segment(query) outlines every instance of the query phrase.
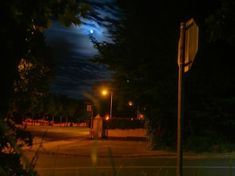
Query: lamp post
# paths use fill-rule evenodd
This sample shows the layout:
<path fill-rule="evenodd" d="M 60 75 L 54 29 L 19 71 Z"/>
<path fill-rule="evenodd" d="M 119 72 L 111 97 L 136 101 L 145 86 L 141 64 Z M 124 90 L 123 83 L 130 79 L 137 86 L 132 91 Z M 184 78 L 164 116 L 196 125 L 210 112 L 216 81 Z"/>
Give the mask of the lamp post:
<path fill-rule="evenodd" d="M 112 119 L 112 106 L 113 96 L 113 92 L 110 92 L 110 119 Z"/>
<path fill-rule="evenodd" d="M 128 101 L 128 106 L 130 107 L 129 114 L 129 115 L 132 120 L 133 114 L 132 116 L 133 112 L 133 108 L 132 110 L 133 106 L 133 102 L 132 101 Z"/>
<path fill-rule="evenodd" d="M 139 106 L 137 105 L 135 106 L 136 110 L 136 119 L 140 118 L 139 117 Z M 133 101 L 128 101 L 128 103 L 129 107 L 133 107 L 134 105 Z"/>
<path fill-rule="evenodd" d="M 104 96 L 108 96 L 106 95 L 110 94 L 110 111 L 109 114 L 111 120 L 112 117 L 112 111 L 113 97 L 113 93 L 111 90 L 110 93 L 107 89 L 103 89 L 101 92 L 101 94 Z"/>

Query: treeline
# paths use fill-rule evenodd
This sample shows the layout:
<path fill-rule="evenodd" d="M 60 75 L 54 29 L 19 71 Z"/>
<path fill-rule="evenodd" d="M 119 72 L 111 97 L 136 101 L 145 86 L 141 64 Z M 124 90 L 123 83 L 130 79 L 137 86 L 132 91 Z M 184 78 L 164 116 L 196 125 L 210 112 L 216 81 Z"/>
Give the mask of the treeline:
<path fill-rule="evenodd" d="M 120 7 L 124 13 L 122 20 L 116 25 L 117 29 L 112 32 L 114 43 L 105 43 L 94 42 L 100 53 L 94 60 L 95 62 L 105 64 L 113 71 L 112 80 L 112 84 L 114 88 L 114 92 L 120 104 L 124 104 L 129 100 L 133 100 L 142 110 L 145 115 L 148 136 L 153 148 L 176 147 L 177 119 L 177 78 L 178 74 L 177 57 L 180 23 L 185 22 L 191 18 L 194 18 L 199 27 L 199 46 L 197 55 L 190 71 L 184 74 L 185 79 L 184 96 L 184 121 L 183 125 L 184 137 L 183 136 L 184 147 L 188 149 L 195 149 L 200 146 L 200 150 L 207 150 L 215 148 L 220 149 L 227 145 L 234 147 L 235 141 L 235 120 L 234 116 L 235 112 L 233 107 L 235 103 L 235 71 L 233 67 L 233 63 L 235 44 L 235 23 L 234 19 L 235 15 L 235 3 L 231 0 L 218 0 L 211 2 L 210 0 L 198 1 L 189 1 L 181 0 L 176 2 L 164 0 L 158 1 L 157 7 L 153 2 L 140 0 L 133 2 L 123 0 L 119 0 Z"/>
<path fill-rule="evenodd" d="M 0 29 L 0 36 L 2 44 L 1 51 L 1 60 L 0 79 L 1 83 L 0 100 L 0 175 L 28 175 L 32 176 L 37 174 L 34 168 L 37 161 L 28 162 L 22 155 L 20 148 L 25 145 L 32 146 L 32 136 L 27 132 L 15 125 L 15 121 L 20 122 L 28 114 L 34 117 L 38 117 L 49 113 L 54 114 L 53 108 L 67 116 L 72 116 L 75 110 L 69 109 L 62 105 L 62 100 L 54 104 L 48 102 L 55 102 L 60 98 L 48 98 L 49 83 L 53 74 L 54 59 L 44 37 L 44 31 L 50 27 L 52 23 L 52 19 L 56 19 L 67 27 L 71 24 L 80 24 L 80 17 L 85 15 L 89 7 L 84 3 L 67 0 L 63 1 L 52 0 L 44 1 L 37 0 L 31 1 L 11 0 L 13 1 L 3 0 L 0 7 L 0 19 L 3 24 Z M 57 108 L 60 107 L 61 111 Z"/>
<path fill-rule="evenodd" d="M 44 101 L 38 102 L 37 108 L 32 109 L 32 106 L 30 106 L 26 109 L 19 109 L 19 107 L 16 107 L 12 109 L 13 110 L 9 112 L 9 114 L 16 123 L 22 123 L 22 121 L 29 118 L 34 120 L 41 119 L 56 122 L 82 122 L 87 120 L 90 116 L 87 112 L 86 109 L 86 104 L 84 100 L 78 100 L 69 98 L 65 96 L 51 94 L 49 95 L 42 100 Z"/>

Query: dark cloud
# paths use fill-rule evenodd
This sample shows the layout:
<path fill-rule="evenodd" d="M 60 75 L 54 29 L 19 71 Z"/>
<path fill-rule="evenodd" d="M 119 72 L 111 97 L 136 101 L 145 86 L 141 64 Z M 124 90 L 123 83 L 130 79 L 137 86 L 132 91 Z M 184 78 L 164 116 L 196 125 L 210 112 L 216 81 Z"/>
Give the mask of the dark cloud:
<path fill-rule="evenodd" d="M 76 25 L 72 25 L 67 28 L 58 23 L 59 22 L 54 21 L 52 27 L 45 32 L 46 39 L 48 44 L 53 50 L 54 55 L 56 59 L 56 76 L 51 86 L 51 91 L 57 94 L 60 94 L 75 98 L 83 98 L 83 92 L 88 91 L 92 85 L 103 80 L 110 79 L 110 73 L 105 66 L 97 65 L 88 60 L 98 53 L 94 47 L 90 39 L 91 34 L 96 40 L 101 41 L 112 42 L 112 39 L 109 30 L 111 30 L 113 23 L 117 22 L 120 11 L 116 6 L 113 0 L 94 0 L 90 2 L 93 8 L 87 18 L 82 18 L 82 24 L 78 26 Z"/>

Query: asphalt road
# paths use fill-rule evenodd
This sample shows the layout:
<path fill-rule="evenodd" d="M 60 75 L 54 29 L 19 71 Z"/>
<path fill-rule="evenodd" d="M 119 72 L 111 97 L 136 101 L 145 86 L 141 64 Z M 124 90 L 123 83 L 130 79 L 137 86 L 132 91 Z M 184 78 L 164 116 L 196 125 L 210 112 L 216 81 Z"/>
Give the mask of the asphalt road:
<path fill-rule="evenodd" d="M 141 134 L 137 135 L 131 135 L 131 132 L 138 133 L 135 131 L 129 131 L 125 133 L 118 131 L 114 132 L 111 136 L 106 139 L 98 140 L 92 140 L 88 138 L 89 134 L 86 129 L 61 129 L 47 129 L 47 133 L 44 136 L 43 146 L 39 148 L 40 141 L 37 137 L 34 147 L 29 149 L 25 149 L 25 155 L 32 158 L 36 150 L 39 149 L 39 157 L 36 165 L 36 169 L 41 176 L 113 176 L 172 176 L 176 175 L 176 156 L 174 152 L 160 151 L 152 151 L 148 149 L 148 143 Z M 183 172 L 184 176 L 235 176 L 235 157 L 234 153 L 220 154 L 200 154 L 184 153 L 184 161 Z M 37 129 L 32 133 L 37 136 L 42 133 Z M 128 133 L 128 137 L 124 135 Z M 114 134 L 118 132 L 115 136 Z"/>

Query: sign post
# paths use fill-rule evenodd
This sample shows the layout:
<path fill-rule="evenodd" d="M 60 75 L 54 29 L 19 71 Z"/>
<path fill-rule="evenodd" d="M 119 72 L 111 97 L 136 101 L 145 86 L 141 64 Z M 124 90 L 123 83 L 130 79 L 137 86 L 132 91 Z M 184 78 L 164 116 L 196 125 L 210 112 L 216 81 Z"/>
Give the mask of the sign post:
<path fill-rule="evenodd" d="M 89 104 L 86 106 L 87 113 L 88 112 L 89 112 L 91 117 L 90 118 L 90 128 L 92 131 L 92 127 L 93 123 L 92 125 L 93 121 L 93 105 Z"/>
<path fill-rule="evenodd" d="M 183 112 L 184 110 L 183 101 L 184 73 L 188 71 L 191 67 L 197 51 L 198 47 L 198 27 L 194 20 L 190 18 L 190 20 L 186 22 L 187 23 L 183 22 L 180 24 L 180 37 L 178 47 L 178 69 L 179 67 L 178 74 L 178 103 L 177 124 L 177 159 L 176 176 L 183 176 L 183 155 L 182 138 L 183 134 L 182 130 L 183 118 Z"/>

